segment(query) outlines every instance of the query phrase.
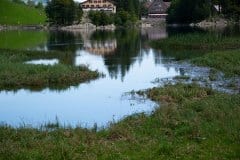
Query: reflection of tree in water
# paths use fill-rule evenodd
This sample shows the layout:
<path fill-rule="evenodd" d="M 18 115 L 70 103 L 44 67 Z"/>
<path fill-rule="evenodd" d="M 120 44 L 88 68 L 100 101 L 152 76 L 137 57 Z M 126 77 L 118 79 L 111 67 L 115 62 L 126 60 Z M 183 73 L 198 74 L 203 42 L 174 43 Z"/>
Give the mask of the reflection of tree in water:
<path fill-rule="evenodd" d="M 140 52 L 140 36 L 139 31 L 132 29 L 128 29 L 130 30 L 117 30 L 115 33 L 116 38 L 117 42 L 117 47 L 114 55 L 104 55 L 104 58 L 105 64 L 107 67 L 111 78 L 117 78 L 119 74 L 121 75 L 122 79 L 123 79 L 126 74 L 130 68 L 130 67 L 136 60 L 136 58 Z"/>
<path fill-rule="evenodd" d="M 47 46 L 48 50 L 56 50 L 66 52 L 66 53 L 64 57 L 63 56 L 59 58 L 60 63 L 74 65 L 75 61 L 75 54 L 77 50 L 83 46 L 83 41 L 80 33 L 66 32 L 62 32 L 59 31 L 55 32 L 50 32 L 49 35 L 48 42 Z"/>

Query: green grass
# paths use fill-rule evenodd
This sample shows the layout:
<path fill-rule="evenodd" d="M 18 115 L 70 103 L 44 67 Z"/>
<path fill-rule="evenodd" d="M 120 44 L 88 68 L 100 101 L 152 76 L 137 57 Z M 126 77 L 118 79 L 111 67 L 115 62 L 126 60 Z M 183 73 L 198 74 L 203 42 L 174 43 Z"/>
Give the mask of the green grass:
<path fill-rule="evenodd" d="M 166 159 L 240 159 L 240 122 L 239 118 L 240 110 L 240 95 L 231 95 L 215 92 L 209 89 L 199 87 L 195 85 L 185 85 L 180 84 L 172 86 L 166 86 L 163 88 L 154 88 L 141 93 L 146 95 L 153 100 L 162 104 L 160 108 L 157 108 L 151 115 L 137 114 L 130 116 L 115 124 L 110 125 L 109 129 L 103 129 L 97 132 L 95 127 L 91 130 L 80 128 L 65 128 L 58 125 L 60 124 L 52 125 L 46 128 L 36 129 L 23 127 L 15 129 L 8 126 L 4 126 L 0 127 L 0 159 L 84 159 L 88 160 L 125 159 L 149 159 L 153 160 Z"/>
<path fill-rule="evenodd" d="M 211 67 L 212 69 L 216 69 L 224 72 L 226 76 L 240 76 L 240 36 L 227 36 L 208 33 L 194 33 L 192 34 L 181 34 L 172 36 L 168 38 L 156 41 L 152 41 L 151 44 L 154 48 L 158 48 L 163 50 L 163 55 L 167 57 L 173 57 L 177 60 L 190 60 L 191 63 L 201 66 Z"/>
<path fill-rule="evenodd" d="M 210 67 L 222 71 L 228 76 L 240 76 L 240 50 L 232 50 L 228 51 L 220 51 L 210 52 L 206 54 L 201 57 L 195 58 L 192 59 L 191 62 L 197 65 Z"/>
<path fill-rule="evenodd" d="M 32 51 L 10 50 L 6 50 L 0 49 L 0 90 L 16 90 L 22 88 L 28 88 L 34 90 L 40 90 L 48 87 L 51 89 L 65 89 L 70 86 L 74 86 L 79 84 L 79 83 L 88 81 L 97 78 L 100 74 L 96 71 L 89 71 L 86 67 L 80 66 L 74 66 L 62 64 L 61 63 L 53 66 L 47 65 L 49 66 L 43 65 L 25 64 L 24 62 L 29 61 L 27 60 L 50 59 L 54 58 L 61 59 L 69 53 L 57 52 L 48 52 Z"/>
<path fill-rule="evenodd" d="M 212 33 L 193 33 L 189 34 L 180 34 L 172 36 L 168 38 L 156 41 L 151 42 L 151 45 L 156 48 L 165 49 L 170 49 L 168 48 L 175 49 L 189 49 L 208 50 L 214 50 L 229 49 L 233 49 L 240 48 L 240 37 L 236 36 L 237 37 L 231 36 L 217 35 L 216 33 L 210 34 Z"/>
<path fill-rule="evenodd" d="M 43 44 L 47 42 L 47 32 L 41 31 L 5 31 L 1 31 L 0 34 L 0 48 L 9 49 L 22 49 L 31 48 L 41 44 Z"/>
<path fill-rule="evenodd" d="M 37 9 L 20 4 L 18 4 L 14 3 L 9 0 L 0 0 L 0 24 L 5 25 L 41 25 L 45 24 L 46 20 L 46 16 L 44 12 L 44 11 L 37 10 Z"/>

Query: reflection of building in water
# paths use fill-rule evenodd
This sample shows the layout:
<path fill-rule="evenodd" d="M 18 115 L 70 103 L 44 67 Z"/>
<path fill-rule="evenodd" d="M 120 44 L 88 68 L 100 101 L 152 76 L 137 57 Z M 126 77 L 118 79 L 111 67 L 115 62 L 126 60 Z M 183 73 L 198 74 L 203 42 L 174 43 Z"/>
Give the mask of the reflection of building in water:
<path fill-rule="evenodd" d="M 81 33 L 84 43 L 83 48 L 91 53 L 99 55 L 110 55 L 115 53 L 117 46 L 117 42 L 116 38 L 111 36 L 112 35 L 113 32 L 109 31 L 100 31 L 90 30 L 86 30 L 82 32 Z M 106 36 L 109 35 L 111 35 L 110 36 Z M 97 33 L 99 34 L 96 34 Z"/>
<path fill-rule="evenodd" d="M 166 38 L 168 35 L 166 29 L 166 27 L 162 27 L 160 28 L 143 28 L 141 32 L 143 36 L 144 35 L 147 36 L 148 39 L 151 40 L 156 40 Z"/>
<path fill-rule="evenodd" d="M 101 55 L 107 55 L 114 54 L 115 51 L 117 47 L 117 43 L 116 39 L 112 39 L 114 40 L 98 41 L 84 41 L 84 49 L 94 54 Z"/>

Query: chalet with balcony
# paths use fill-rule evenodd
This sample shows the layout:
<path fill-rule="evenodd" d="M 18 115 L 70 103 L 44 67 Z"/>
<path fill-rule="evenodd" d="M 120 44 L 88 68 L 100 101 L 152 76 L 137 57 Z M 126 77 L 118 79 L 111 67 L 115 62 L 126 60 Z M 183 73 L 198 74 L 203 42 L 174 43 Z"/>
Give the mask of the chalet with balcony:
<path fill-rule="evenodd" d="M 167 14 L 167 11 L 170 6 L 170 2 L 165 2 L 162 0 L 153 0 L 148 9 L 148 17 L 151 18 L 166 18 Z"/>
<path fill-rule="evenodd" d="M 114 3 L 112 1 L 108 0 L 88 0 L 79 4 L 81 5 L 81 6 L 83 10 L 83 12 L 94 11 L 103 11 L 112 13 L 116 13 L 116 5 L 114 5 Z"/>

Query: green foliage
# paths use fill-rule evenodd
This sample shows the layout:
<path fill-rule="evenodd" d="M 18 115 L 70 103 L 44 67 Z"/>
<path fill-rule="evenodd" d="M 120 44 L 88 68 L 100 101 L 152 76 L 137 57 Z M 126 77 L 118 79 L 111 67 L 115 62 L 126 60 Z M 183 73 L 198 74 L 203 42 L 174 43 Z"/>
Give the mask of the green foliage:
<path fill-rule="evenodd" d="M 81 7 L 81 5 L 77 4 L 75 4 L 76 14 L 76 21 L 81 22 L 82 17 L 83 15 L 83 11 Z"/>
<path fill-rule="evenodd" d="M 220 14 L 224 14 L 227 18 L 233 18 L 235 20 L 239 21 L 240 19 L 240 1 L 238 0 L 215 0 L 212 2 L 216 5 L 219 5 L 221 9 L 220 12 Z"/>
<path fill-rule="evenodd" d="M 173 0 L 170 7 L 168 11 L 167 22 L 170 23 L 180 23 L 187 24 L 195 22 L 198 22 L 207 18 L 210 16 L 211 9 L 211 5 L 208 0 Z"/>
<path fill-rule="evenodd" d="M 45 9 L 47 16 L 50 22 L 54 24 L 61 25 L 71 25 L 73 22 L 75 18 L 76 12 L 75 5 L 73 0 L 51 0 L 53 1 L 49 1 Z"/>
<path fill-rule="evenodd" d="M 140 13 L 141 17 L 147 17 L 148 15 L 148 9 L 145 5 L 147 2 L 147 0 L 144 0 L 140 1 Z"/>
<path fill-rule="evenodd" d="M 115 4 L 116 2 L 117 12 L 121 11 L 125 11 L 129 13 L 132 16 L 137 17 L 138 20 L 140 17 L 140 4 L 139 0 L 114 0 Z"/>
<path fill-rule="evenodd" d="M 40 10 L 43 10 L 44 8 L 43 4 L 40 2 L 39 1 L 35 7 L 36 8 Z"/>
<path fill-rule="evenodd" d="M 46 17 L 45 13 L 41 10 L 36 9 L 33 7 L 26 6 L 25 4 L 16 0 L 13 2 L 12 2 L 8 0 L 0 0 L 0 24 L 13 25 L 34 25 L 45 24 L 46 18 Z"/>
<path fill-rule="evenodd" d="M 154 88 L 144 92 L 147 96 L 157 102 L 161 101 L 162 105 L 149 115 L 141 113 L 129 116 L 119 122 L 114 124 L 110 124 L 109 128 L 100 130 L 96 132 L 96 128 L 89 130 L 80 127 L 74 128 L 64 128 L 57 122 L 54 124 L 47 124 L 39 129 L 28 128 L 26 127 L 14 128 L 4 125 L 0 127 L 0 159 L 90 159 L 92 160 L 97 159 L 101 160 L 110 159 L 149 159 L 153 160 L 166 159 L 238 159 L 240 155 L 240 151 L 239 147 L 240 143 L 240 138 L 239 134 L 240 126 L 240 122 L 239 118 L 240 108 L 239 104 L 240 96 L 217 93 L 211 90 L 194 85 L 186 85 L 179 84 L 171 86 L 166 86 L 163 88 Z"/>
<path fill-rule="evenodd" d="M 205 66 L 214 68 L 224 72 L 227 76 L 240 75 L 240 67 L 239 69 L 240 63 L 240 40 L 239 36 L 231 36 L 219 35 L 208 33 L 196 33 L 192 34 L 179 34 L 172 36 L 168 38 L 157 41 L 153 41 L 151 44 L 153 47 L 162 49 L 173 57 L 176 57 L 177 60 L 190 59 L 192 63 L 202 66 Z"/>
<path fill-rule="evenodd" d="M 125 11 L 121 11 L 117 12 L 114 19 L 114 23 L 117 25 L 122 26 L 129 26 L 134 25 L 137 20 L 137 17 L 135 15 L 131 15 L 129 12 Z"/>
<path fill-rule="evenodd" d="M 204 55 L 204 56 L 192 59 L 191 62 L 198 65 L 203 66 L 211 67 L 222 71 L 228 76 L 233 76 L 235 75 L 240 76 L 240 50 L 235 50 L 233 51 L 225 51 L 211 52 L 207 54 Z"/>
<path fill-rule="evenodd" d="M 113 14 L 107 14 L 106 12 L 102 11 L 90 11 L 88 15 L 89 18 L 94 25 L 99 26 L 103 26 L 111 24 L 113 24 L 113 20 L 114 16 Z"/>

